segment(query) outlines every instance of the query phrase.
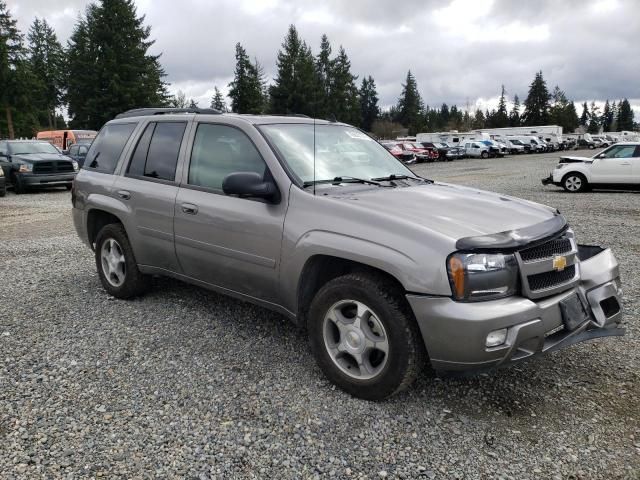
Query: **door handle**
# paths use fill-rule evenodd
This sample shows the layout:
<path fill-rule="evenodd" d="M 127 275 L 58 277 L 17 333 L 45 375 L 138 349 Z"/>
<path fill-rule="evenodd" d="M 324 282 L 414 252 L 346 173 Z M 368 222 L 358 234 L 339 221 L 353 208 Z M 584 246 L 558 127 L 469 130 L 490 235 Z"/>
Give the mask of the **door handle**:
<path fill-rule="evenodd" d="M 196 205 L 187 203 L 183 203 L 181 206 L 183 213 L 193 215 L 197 214 L 198 210 L 198 208 Z"/>
<path fill-rule="evenodd" d="M 122 198 L 123 199 L 127 200 L 131 198 L 131 195 L 129 191 L 124 190 L 120 190 L 116 192 L 118 196 Z"/>

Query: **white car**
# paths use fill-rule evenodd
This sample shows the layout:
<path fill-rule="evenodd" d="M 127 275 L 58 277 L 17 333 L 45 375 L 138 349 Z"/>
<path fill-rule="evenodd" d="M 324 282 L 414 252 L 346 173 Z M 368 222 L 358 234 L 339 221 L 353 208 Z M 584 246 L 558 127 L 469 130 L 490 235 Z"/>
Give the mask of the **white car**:
<path fill-rule="evenodd" d="M 559 163 L 549 177 L 542 180 L 543 185 L 553 184 L 562 187 L 567 191 L 572 193 L 585 191 L 590 188 L 640 188 L 640 142 L 625 142 L 616 144 L 590 158 L 586 157 L 561 157 Z"/>
<path fill-rule="evenodd" d="M 475 157 L 488 158 L 490 155 L 490 150 L 489 146 L 479 141 L 475 142 L 467 142 L 465 145 L 465 154 L 470 157 Z"/>

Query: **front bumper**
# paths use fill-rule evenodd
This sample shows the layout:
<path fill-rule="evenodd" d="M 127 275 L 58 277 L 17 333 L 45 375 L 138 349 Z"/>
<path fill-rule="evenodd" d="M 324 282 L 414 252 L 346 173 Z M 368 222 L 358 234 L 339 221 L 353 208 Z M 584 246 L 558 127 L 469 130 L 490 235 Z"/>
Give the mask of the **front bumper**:
<path fill-rule="evenodd" d="M 430 297 L 411 294 L 407 296 L 416 318 L 434 369 L 440 372 L 455 372 L 488 369 L 507 365 L 591 339 L 605 336 L 624 335 L 624 330 L 618 327 L 622 319 L 621 294 L 618 265 L 610 249 L 603 250 L 598 247 L 580 247 L 593 256 L 580 262 L 581 280 L 577 286 L 559 294 L 535 301 L 522 297 L 514 297 L 484 302 L 467 303 L 457 302 L 447 297 Z M 588 319 L 571 330 L 565 326 L 560 303 L 575 294 L 579 296 L 589 315 Z M 495 347 L 485 347 L 488 333 L 504 328 L 508 329 L 505 343 Z"/>
<path fill-rule="evenodd" d="M 74 173 L 54 174 L 37 174 L 19 173 L 21 180 L 25 186 L 64 186 L 72 183 L 77 173 L 73 172 Z"/>

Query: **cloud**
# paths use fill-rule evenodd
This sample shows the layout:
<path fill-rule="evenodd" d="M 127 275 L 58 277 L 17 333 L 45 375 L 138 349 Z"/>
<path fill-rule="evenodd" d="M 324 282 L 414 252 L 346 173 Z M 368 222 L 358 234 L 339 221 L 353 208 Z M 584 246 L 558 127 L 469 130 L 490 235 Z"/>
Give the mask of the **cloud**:
<path fill-rule="evenodd" d="M 214 84 L 225 91 L 233 73 L 235 43 L 240 42 L 252 57 L 257 57 L 269 78 L 274 77 L 276 55 L 289 24 L 295 24 L 303 38 L 317 52 L 321 35 L 327 33 L 335 51 L 343 44 L 351 60 L 354 73 L 360 76 L 372 75 L 376 81 L 382 106 L 395 104 L 408 69 L 413 72 L 426 105 L 438 106 L 444 102 L 461 106 L 491 105 L 504 83 L 511 99 L 517 93 L 523 101 L 535 72 L 542 70 L 550 90 L 557 84 L 576 102 L 628 97 L 639 109 L 640 84 L 637 80 L 640 58 L 636 53 L 640 29 L 640 5 L 637 0 L 540 0 L 533 3 L 502 0 L 379 0 L 374 3 L 366 0 L 216 0 L 183 0 L 179 5 L 169 0 L 137 0 L 138 14 L 144 14 L 156 42 L 152 51 L 159 53 L 173 91 L 181 89 L 203 106 L 208 104 Z M 89 2 L 80 0 L 8 0 L 9 7 L 18 18 L 20 28 L 25 32 L 34 16 L 44 17 L 52 23 L 63 42 L 70 36 L 75 19 Z"/>

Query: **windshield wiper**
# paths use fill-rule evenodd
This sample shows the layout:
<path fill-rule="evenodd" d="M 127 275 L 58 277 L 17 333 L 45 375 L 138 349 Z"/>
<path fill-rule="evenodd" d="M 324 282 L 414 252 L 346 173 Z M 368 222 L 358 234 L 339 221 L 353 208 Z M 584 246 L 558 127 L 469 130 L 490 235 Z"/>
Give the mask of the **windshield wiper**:
<path fill-rule="evenodd" d="M 317 184 L 330 184 L 353 183 L 358 183 L 374 185 L 382 187 L 388 187 L 388 185 L 384 185 L 374 179 L 369 180 L 348 176 L 338 176 L 331 179 L 318 180 L 310 181 L 306 181 L 302 184 L 304 188 Z"/>
<path fill-rule="evenodd" d="M 370 179 L 373 181 L 384 181 L 403 180 L 407 179 L 416 180 L 423 182 L 427 182 L 428 183 L 433 181 L 421 177 L 415 176 L 410 176 L 403 174 L 392 174 L 385 177 L 378 177 Z"/>

